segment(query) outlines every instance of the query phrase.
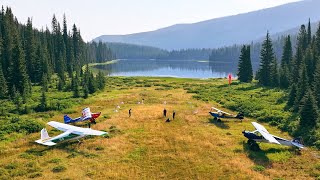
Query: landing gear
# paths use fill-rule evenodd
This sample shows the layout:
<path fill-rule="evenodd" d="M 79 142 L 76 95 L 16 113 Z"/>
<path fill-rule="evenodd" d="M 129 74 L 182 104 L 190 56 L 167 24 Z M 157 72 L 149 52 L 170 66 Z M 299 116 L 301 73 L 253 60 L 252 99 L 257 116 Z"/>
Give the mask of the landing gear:
<path fill-rule="evenodd" d="M 249 149 L 253 151 L 259 151 L 260 149 L 259 145 L 256 143 L 256 141 L 249 139 L 247 142 L 249 146 Z"/>
<path fill-rule="evenodd" d="M 82 144 L 82 140 L 81 142 L 78 138 L 77 142 L 78 140 L 78 145 Z"/>
<path fill-rule="evenodd" d="M 214 120 L 218 122 L 221 122 L 221 119 L 216 117 L 214 117 Z"/>

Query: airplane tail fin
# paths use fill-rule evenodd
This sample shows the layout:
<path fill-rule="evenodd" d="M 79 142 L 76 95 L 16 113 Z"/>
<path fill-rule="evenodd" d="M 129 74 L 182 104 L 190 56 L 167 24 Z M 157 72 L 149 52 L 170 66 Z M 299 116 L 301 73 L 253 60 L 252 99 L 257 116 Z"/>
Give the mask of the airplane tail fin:
<path fill-rule="evenodd" d="M 41 140 L 49 139 L 50 138 L 46 129 L 44 127 L 41 131 Z"/>
<path fill-rule="evenodd" d="M 244 114 L 241 112 L 239 112 L 236 117 L 236 118 L 240 119 L 244 119 Z"/>
<path fill-rule="evenodd" d="M 291 143 L 293 145 L 301 149 L 304 148 L 303 142 L 302 138 L 296 138 L 292 140 Z"/>
<path fill-rule="evenodd" d="M 49 140 L 50 138 L 46 129 L 44 127 L 41 131 L 41 139 L 34 141 L 40 144 L 48 146 L 52 146 L 56 144 L 56 143 L 53 142 Z M 48 140 L 50 141 L 45 141 Z"/>
<path fill-rule="evenodd" d="M 64 115 L 64 123 L 67 124 L 74 122 L 74 120 L 67 115 Z"/>

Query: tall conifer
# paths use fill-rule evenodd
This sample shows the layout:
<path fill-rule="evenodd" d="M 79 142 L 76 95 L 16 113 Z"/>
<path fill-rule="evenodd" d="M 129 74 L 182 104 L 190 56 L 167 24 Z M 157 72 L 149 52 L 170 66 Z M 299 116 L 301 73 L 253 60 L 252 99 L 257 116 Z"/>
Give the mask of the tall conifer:
<path fill-rule="evenodd" d="M 250 53 L 250 46 L 246 46 L 244 44 L 241 50 L 241 54 L 239 58 L 238 70 L 238 74 L 237 75 L 240 82 L 251 82 L 253 77 L 252 67 Z"/>
<path fill-rule="evenodd" d="M 273 48 L 272 46 L 272 42 L 270 38 L 269 32 L 268 32 L 264 41 L 262 45 L 260 56 L 261 61 L 260 62 L 260 67 L 258 71 L 257 72 L 257 80 L 259 80 L 259 83 L 266 86 L 270 86 L 271 84 L 272 79 L 271 76 L 272 63 L 275 57 L 274 56 Z"/>
<path fill-rule="evenodd" d="M 40 63 L 38 62 L 36 62 L 36 48 L 34 36 L 34 31 L 32 26 L 32 22 L 30 18 L 28 18 L 26 30 L 25 41 L 25 58 L 27 66 L 28 74 L 31 79 L 32 82 L 38 82 L 40 81 L 41 75 L 40 76 L 36 76 L 42 73 L 36 72 L 35 71 L 40 67 L 34 67 Z"/>
<path fill-rule="evenodd" d="M 0 64 L 0 98 L 4 98 L 7 97 L 8 90 L 7 85 L 7 83 L 3 73 L 1 63 Z"/>

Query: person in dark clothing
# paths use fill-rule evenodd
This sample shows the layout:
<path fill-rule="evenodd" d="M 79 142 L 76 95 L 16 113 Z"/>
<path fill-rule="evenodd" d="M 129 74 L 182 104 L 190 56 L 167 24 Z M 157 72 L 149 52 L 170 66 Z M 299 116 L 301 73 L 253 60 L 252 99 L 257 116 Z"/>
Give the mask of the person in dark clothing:
<path fill-rule="evenodd" d="M 129 110 L 129 117 L 131 117 L 131 107 Z"/>
<path fill-rule="evenodd" d="M 166 122 L 170 122 L 170 121 L 169 117 L 166 121 Z"/>
<path fill-rule="evenodd" d="M 176 112 L 174 110 L 173 112 L 173 119 L 174 121 L 175 117 Z"/>
<path fill-rule="evenodd" d="M 167 111 L 168 110 L 164 109 L 163 112 L 164 117 L 166 117 Z"/>

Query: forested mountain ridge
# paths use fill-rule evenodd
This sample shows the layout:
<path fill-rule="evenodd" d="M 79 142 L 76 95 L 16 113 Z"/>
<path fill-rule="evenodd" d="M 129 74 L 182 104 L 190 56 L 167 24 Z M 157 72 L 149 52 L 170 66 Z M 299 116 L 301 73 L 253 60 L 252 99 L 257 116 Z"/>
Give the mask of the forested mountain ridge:
<path fill-rule="evenodd" d="M 122 59 L 156 59 L 177 60 L 207 60 L 212 50 L 213 49 L 188 49 L 174 50 L 170 51 L 154 47 L 130 44 L 120 43 L 106 43 L 107 45 L 117 58 Z"/>
<path fill-rule="evenodd" d="M 191 24 L 179 24 L 153 31 L 126 35 L 105 35 L 95 38 L 94 41 L 113 42 L 118 42 L 151 46 L 169 50 L 176 49 L 203 48 L 217 48 L 230 45 L 247 43 L 253 40 L 262 38 L 268 29 L 271 35 L 277 33 L 296 27 L 303 23 L 310 18 L 315 21 L 320 20 L 320 15 L 318 12 L 318 8 L 320 5 L 320 1 L 316 0 L 305 0 L 262 10 L 231 16 L 214 19 Z"/>

